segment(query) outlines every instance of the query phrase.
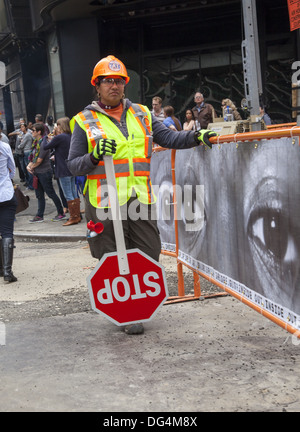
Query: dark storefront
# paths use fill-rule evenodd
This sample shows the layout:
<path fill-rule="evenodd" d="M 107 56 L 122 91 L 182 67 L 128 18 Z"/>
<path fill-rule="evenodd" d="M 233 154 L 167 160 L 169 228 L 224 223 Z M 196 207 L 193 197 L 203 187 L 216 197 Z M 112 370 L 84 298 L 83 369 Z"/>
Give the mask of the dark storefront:
<path fill-rule="evenodd" d="M 44 115 L 53 114 L 55 118 L 65 115 L 72 116 L 93 98 L 93 89 L 90 82 L 93 67 L 100 58 L 112 53 L 126 63 L 131 80 L 126 92 L 132 100 L 141 102 L 150 107 L 153 95 L 159 95 L 165 104 L 173 104 L 177 116 L 183 120 L 186 108 L 194 105 L 193 98 L 195 91 L 201 91 L 208 102 L 215 107 L 217 114 L 221 115 L 220 102 L 227 96 L 239 106 L 244 93 L 241 43 L 244 37 L 242 11 L 242 2 L 238 0 L 190 0 L 186 1 L 154 0 L 147 2 L 143 0 L 70 0 L 62 1 L 33 0 L 29 2 L 11 1 L 12 8 L 9 12 L 6 29 L 18 22 L 16 3 L 23 3 L 23 16 L 27 17 L 12 40 L 0 35 L 1 60 L 7 65 L 7 85 L 3 86 L 0 98 L 0 110 L 4 115 L 9 130 L 19 117 L 25 116 L 32 121 L 35 113 L 40 112 Z M 256 3 L 259 33 L 264 102 L 273 121 L 279 123 L 291 121 L 291 85 L 292 65 L 297 59 L 297 32 L 290 32 L 286 0 L 261 0 Z M 1 21 L 1 32 L 5 32 L 5 23 Z M 8 2 L 0 0 L 2 10 Z"/>

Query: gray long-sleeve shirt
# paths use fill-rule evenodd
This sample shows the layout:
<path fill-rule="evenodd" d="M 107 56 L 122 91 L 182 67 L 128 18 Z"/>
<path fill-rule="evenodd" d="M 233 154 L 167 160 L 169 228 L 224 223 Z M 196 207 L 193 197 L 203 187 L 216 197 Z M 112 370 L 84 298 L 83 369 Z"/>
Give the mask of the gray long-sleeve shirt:
<path fill-rule="evenodd" d="M 88 153 L 88 143 L 85 131 L 76 123 L 72 134 L 69 154 L 68 159 L 68 167 L 72 174 L 76 176 L 87 174 L 95 168 L 95 164 L 91 161 L 90 153 Z M 194 131 L 181 131 L 179 132 L 171 130 L 164 125 L 153 116 L 152 117 L 152 130 L 154 142 L 160 145 L 160 146 L 172 149 L 187 149 L 199 145 L 194 138 Z M 111 120 L 120 130 L 127 139 L 128 137 L 128 132 L 126 122 L 126 114 L 132 103 L 128 99 L 124 99 L 124 109 L 122 114 L 120 123 L 109 115 L 95 102 L 85 108 L 88 109 L 100 112 L 103 114 L 108 116 Z"/>
<path fill-rule="evenodd" d="M 32 132 L 27 131 L 25 135 L 22 138 L 19 144 L 18 145 L 18 149 L 21 150 L 21 149 L 25 152 L 31 151 L 31 149 L 33 141 L 33 137 L 31 133 Z"/>

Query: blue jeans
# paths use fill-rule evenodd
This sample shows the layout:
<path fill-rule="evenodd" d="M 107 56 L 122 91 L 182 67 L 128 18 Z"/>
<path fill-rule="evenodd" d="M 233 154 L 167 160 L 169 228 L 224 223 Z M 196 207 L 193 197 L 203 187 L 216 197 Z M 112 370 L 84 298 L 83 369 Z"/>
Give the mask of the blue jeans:
<path fill-rule="evenodd" d="M 38 187 L 35 191 L 36 197 L 38 200 L 38 207 L 37 216 L 43 218 L 45 209 L 45 192 L 49 198 L 53 201 L 56 207 L 58 214 L 61 215 L 63 214 L 63 208 L 60 200 L 55 191 L 53 187 L 52 178 L 52 170 L 44 173 L 35 174 L 38 178 Z"/>
<path fill-rule="evenodd" d="M 76 193 L 75 177 L 73 176 L 69 176 L 71 177 L 61 177 L 60 176 L 59 181 L 65 197 L 67 201 L 70 201 L 75 199 L 78 198 L 77 191 Z"/>
<path fill-rule="evenodd" d="M 27 186 L 28 184 L 29 189 L 33 190 L 32 184 L 33 178 L 32 174 L 29 173 L 26 168 L 29 162 L 29 160 L 28 158 L 31 153 L 30 149 L 29 151 L 24 152 L 23 160 L 24 170 L 26 178 Z"/>

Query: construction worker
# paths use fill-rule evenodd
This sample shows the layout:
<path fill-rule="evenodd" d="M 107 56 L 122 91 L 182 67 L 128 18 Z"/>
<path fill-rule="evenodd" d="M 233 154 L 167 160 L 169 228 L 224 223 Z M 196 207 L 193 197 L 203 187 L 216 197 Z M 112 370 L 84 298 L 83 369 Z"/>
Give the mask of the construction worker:
<path fill-rule="evenodd" d="M 121 210 L 126 249 L 137 248 L 156 260 L 160 258 L 161 244 L 156 219 L 151 216 L 151 211 L 156 200 L 152 188 L 150 177 L 150 163 L 153 140 L 164 147 L 176 149 L 186 149 L 205 144 L 211 147 L 209 138 L 217 134 L 209 130 L 175 132 L 166 127 L 152 115 L 147 107 L 132 102 L 125 97 L 124 90 L 130 79 L 125 66 L 121 61 L 110 54 L 98 62 L 94 68 L 91 83 L 96 89 L 98 96 L 98 100 L 93 102 L 71 120 L 72 135 L 68 161 L 68 166 L 73 175 L 86 175 L 87 179 L 84 192 L 85 198 L 85 215 L 88 222 L 103 222 L 104 228 L 102 233 L 88 239 L 92 256 L 99 259 L 106 253 L 116 251 L 116 244 L 107 195 L 107 187 L 103 155 L 112 155 L 115 169 L 115 174 Z M 144 331 L 142 323 L 126 326 L 125 331 L 129 334 L 138 334 Z M 130 218 L 130 208 L 135 208 L 139 207 L 141 218 Z"/>

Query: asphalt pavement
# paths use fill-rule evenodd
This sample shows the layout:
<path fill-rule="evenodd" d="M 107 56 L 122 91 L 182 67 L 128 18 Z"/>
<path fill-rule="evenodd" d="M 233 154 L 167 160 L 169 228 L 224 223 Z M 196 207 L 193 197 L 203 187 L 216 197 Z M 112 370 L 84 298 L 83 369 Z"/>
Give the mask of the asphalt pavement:
<path fill-rule="evenodd" d="M 18 282 L 6 285 L 0 281 L 0 306 L 3 312 L 0 324 L 0 412 L 97 412 L 99 417 L 93 417 L 97 428 L 104 426 L 126 426 L 138 430 L 170 424 L 182 414 L 181 422 L 195 422 L 198 428 L 203 421 L 200 416 L 185 413 L 229 411 L 300 411 L 300 368 L 299 343 L 287 332 L 231 296 L 213 298 L 201 301 L 188 301 L 163 306 L 153 320 L 145 323 L 145 334 L 129 336 L 121 328 L 88 308 L 80 308 L 81 301 L 86 301 L 87 292 L 85 280 L 89 270 L 82 270 L 83 263 L 88 261 L 89 251 L 78 242 L 74 247 L 52 250 L 53 244 L 43 250 L 43 245 L 17 249 L 15 265 Z M 63 221 L 51 222 L 57 210 L 47 197 L 44 223 L 29 224 L 29 220 L 36 214 L 37 202 L 33 191 L 28 191 L 21 187 L 30 198 L 29 208 L 16 216 L 15 239 L 38 242 L 70 242 L 86 238 L 86 221 L 64 228 Z M 64 262 L 68 263 L 68 281 L 61 280 Z M 5 312 L 14 308 L 16 312 L 11 320 Z M 44 313 L 30 313 L 40 307 Z M 20 310 L 24 310 L 24 316 L 17 316 Z M 123 423 L 131 418 L 136 422 Z M 137 413 L 144 413 L 144 417 L 138 417 Z M 59 291 L 54 292 L 57 284 Z"/>

